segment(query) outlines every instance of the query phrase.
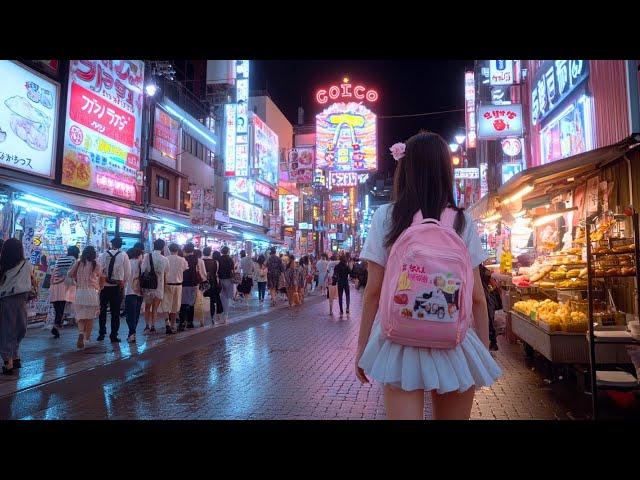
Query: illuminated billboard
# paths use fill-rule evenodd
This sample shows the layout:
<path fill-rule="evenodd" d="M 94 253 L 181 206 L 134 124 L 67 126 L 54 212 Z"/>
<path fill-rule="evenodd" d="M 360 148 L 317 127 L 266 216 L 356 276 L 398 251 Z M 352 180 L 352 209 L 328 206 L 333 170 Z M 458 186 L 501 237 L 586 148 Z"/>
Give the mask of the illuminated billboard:
<path fill-rule="evenodd" d="M 62 184 L 135 202 L 141 203 L 141 190 L 137 183 L 137 177 L 140 170 L 140 157 L 144 72 L 144 62 L 140 60 L 71 60 L 70 65 L 69 82 L 62 168 Z"/>
<path fill-rule="evenodd" d="M 257 178 L 271 185 L 277 186 L 279 178 L 279 146 L 277 134 L 266 125 L 255 113 L 252 117 L 253 131 L 253 168 L 260 170 Z"/>
<path fill-rule="evenodd" d="M 331 105 L 322 112 L 316 116 L 316 167 L 337 171 L 375 171 L 377 167 L 376 126 L 376 115 L 362 104 L 353 102 L 345 103 L 339 102 Z"/>

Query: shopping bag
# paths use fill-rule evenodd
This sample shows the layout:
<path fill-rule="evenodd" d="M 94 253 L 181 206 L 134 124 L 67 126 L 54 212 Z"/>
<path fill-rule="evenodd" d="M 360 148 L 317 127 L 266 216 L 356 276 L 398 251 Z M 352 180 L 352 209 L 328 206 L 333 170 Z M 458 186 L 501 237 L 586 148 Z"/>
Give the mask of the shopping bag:
<path fill-rule="evenodd" d="M 329 298 L 331 300 L 336 300 L 338 297 L 338 290 L 337 285 L 330 285 L 328 286 Z"/>

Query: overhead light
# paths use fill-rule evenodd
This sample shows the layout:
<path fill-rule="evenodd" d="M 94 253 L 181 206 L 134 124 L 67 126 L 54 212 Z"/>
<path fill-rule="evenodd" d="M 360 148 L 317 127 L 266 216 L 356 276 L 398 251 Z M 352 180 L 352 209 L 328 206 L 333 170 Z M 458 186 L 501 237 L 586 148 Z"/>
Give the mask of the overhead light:
<path fill-rule="evenodd" d="M 39 197 L 29 194 L 21 195 L 21 199 L 29 202 L 38 203 L 38 204 L 54 208 L 58 210 L 69 212 L 73 212 L 74 210 L 59 204 Z"/>
<path fill-rule="evenodd" d="M 456 152 L 458 150 L 459 146 L 457 143 L 451 143 L 450 142 L 449 147 L 451 151 L 452 152 Z"/>
<path fill-rule="evenodd" d="M 537 227 L 556 219 L 562 216 L 566 213 L 577 210 L 577 207 L 572 207 L 570 208 L 563 209 L 556 212 L 551 213 L 540 216 L 533 219 L 532 226 Z"/>
<path fill-rule="evenodd" d="M 534 190 L 534 186 L 530 184 L 523 187 L 517 192 L 501 201 L 503 202 L 500 203 L 504 205 L 510 203 L 511 203 L 521 198 L 529 193 Z"/>
<path fill-rule="evenodd" d="M 521 210 L 511 215 L 515 218 L 520 218 L 524 216 L 527 212 L 526 210 Z"/>
<path fill-rule="evenodd" d="M 161 218 L 162 222 L 172 225 L 181 226 L 179 227 L 187 228 L 191 228 L 191 226 L 189 225 L 183 224 L 179 222 L 174 221 L 166 218 Z"/>
<path fill-rule="evenodd" d="M 14 200 L 13 203 L 15 205 L 23 208 L 29 211 L 33 211 L 47 215 L 54 216 L 56 213 L 43 207 L 35 206 L 27 202 L 20 200 Z"/>
<path fill-rule="evenodd" d="M 188 190 L 186 193 L 190 195 L 192 193 L 191 190 Z"/>
<path fill-rule="evenodd" d="M 500 219 L 501 218 L 501 214 L 499 213 L 497 213 L 488 217 L 483 218 L 482 221 L 486 223 L 495 221 Z"/>
<path fill-rule="evenodd" d="M 464 134 L 456 134 L 454 138 L 456 142 L 460 145 L 463 143 L 466 137 L 466 135 Z"/>
<path fill-rule="evenodd" d="M 575 180 L 574 177 L 569 177 L 567 180 L 567 182 L 573 182 Z"/>
<path fill-rule="evenodd" d="M 562 213 L 553 213 L 545 215 L 544 215 L 533 220 L 532 224 L 534 227 L 538 227 L 547 223 L 562 216 L 564 214 Z"/>
<path fill-rule="evenodd" d="M 148 83 L 145 87 L 145 91 L 147 95 L 151 97 L 155 96 L 155 95 L 157 91 L 157 86 L 154 84 L 156 83 L 150 82 L 152 83 Z"/>

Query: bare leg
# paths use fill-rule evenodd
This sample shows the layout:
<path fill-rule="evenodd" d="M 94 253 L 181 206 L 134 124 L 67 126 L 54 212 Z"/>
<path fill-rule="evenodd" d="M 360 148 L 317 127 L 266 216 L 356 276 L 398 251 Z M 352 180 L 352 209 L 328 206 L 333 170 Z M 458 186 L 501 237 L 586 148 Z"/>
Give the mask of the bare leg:
<path fill-rule="evenodd" d="M 150 327 L 153 321 L 152 312 L 152 303 L 145 303 L 144 306 L 144 312 L 145 326 Z"/>
<path fill-rule="evenodd" d="M 388 420 L 422 420 L 424 417 L 424 390 L 405 391 L 385 384 L 384 389 L 384 402 Z"/>
<path fill-rule="evenodd" d="M 433 407 L 433 411 L 434 419 L 439 420 L 469 420 L 473 403 L 475 391 L 475 386 L 461 393 L 456 391 L 440 395 L 432 391 Z"/>

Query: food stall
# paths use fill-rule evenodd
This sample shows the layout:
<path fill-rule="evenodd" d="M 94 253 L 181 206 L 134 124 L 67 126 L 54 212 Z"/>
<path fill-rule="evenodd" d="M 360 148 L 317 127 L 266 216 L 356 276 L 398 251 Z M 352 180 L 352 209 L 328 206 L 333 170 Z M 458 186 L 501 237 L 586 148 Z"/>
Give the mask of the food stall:
<path fill-rule="evenodd" d="M 507 315 L 507 330 L 524 343 L 527 353 L 539 352 L 552 363 L 569 364 L 589 364 L 588 319 L 592 318 L 598 329 L 626 328 L 627 323 L 638 315 L 633 283 L 636 277 L 636 259 L 633 253 L 631 221 L 627 214 L 638 193 L 633 191 L 633 179 L 638 176 L 639 144 L 632 137 L 620 143 L 524 171 L 513 177 L 499 189 L 493 204 L 479 221 L 487 228 L 494 224 L 497 235 L 496 247 L 499 276 L 505 289 L 505 311 Z M 595 277 L 618 279 L 593 302 L 593 312 L 588 309 L 589 274 Z M 598 344 L 598 357 L 609 363 L 629 363 L 624 347 Z M 585 218 L 598 213 L 603 219 L 587 240 L 585 230 Z M 595 249 L 596 256 L 587 254 L 587 244 Z"/>

